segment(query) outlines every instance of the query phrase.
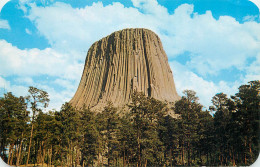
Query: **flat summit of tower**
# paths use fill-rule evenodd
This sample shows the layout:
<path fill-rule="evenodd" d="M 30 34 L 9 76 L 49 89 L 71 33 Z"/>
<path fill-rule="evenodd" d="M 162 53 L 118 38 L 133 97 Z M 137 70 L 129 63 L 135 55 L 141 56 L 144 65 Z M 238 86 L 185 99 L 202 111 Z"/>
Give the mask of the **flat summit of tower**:
<path fill-rule="evenodd" d="M 127 104 L 131 101 L 131 94 L 135 91 L 142 92 L 146 95 L 162 101 L 174 102 L 180 98 L 177 94 L 171 69 L 168 63 L 168 59 L 158 35 L 147 29 L 135 28 L 137 29 L 126 29 L 119 31 L 117 31 L 108 36 L 103 38 L 92 45 L 88 51 L 81 80 L 77 90 L 70 102 L 73 106 L 79 109 L 84 107 L 82 106 L 98 109 L 104 107 L 109 100 L 117 107 L 121 107 Z"/>

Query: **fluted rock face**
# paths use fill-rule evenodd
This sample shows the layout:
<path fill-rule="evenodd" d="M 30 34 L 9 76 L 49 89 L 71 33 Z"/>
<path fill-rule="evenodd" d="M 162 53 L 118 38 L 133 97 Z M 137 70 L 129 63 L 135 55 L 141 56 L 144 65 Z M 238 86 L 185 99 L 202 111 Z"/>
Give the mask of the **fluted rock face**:
<path fill-rule="evenodd" d="M 121 107 L 130 102 L 131 100 L 131 95 L 134 90 L 138 91 L 142 91 L 145 95 L 153 97 L 159 100 L 171 102 L 176 101 L 179 97 L 176 91 L 174 82 L 172 72 L 169 66 L 167 56 L 164 51 L 159 37 L 151 31 L 146 29 L 123 29 L 125 30 L 115 32 L 108 36 L 94 43 L 90 48 L 88 52 L 82 77 L 76 93 L 70 102 L 72 105 L 79 109 L 83 107 L 83 106 L 93 108 L 97 110 L 104 107 L 109 100 L 117 107 Z"/>

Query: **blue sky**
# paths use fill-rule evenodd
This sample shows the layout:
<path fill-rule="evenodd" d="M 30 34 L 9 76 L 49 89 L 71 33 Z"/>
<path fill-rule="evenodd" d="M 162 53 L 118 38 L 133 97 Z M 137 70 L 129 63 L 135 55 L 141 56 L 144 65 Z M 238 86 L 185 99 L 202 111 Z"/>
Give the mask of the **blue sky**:
<path fill-rule="evenodd" d="M 35 0 L 11 0 L 4 5 L 0 13 L 0 97 L 4 92 L 11 91 L 18 96 L 27 94 L 28 86 L 34 86 L 46 90 L 50 95 L 51 101 L 49 109 L 60 109 L 61 104 L 71 99 L 77 89 L 82 73 L 87 52 L 91 44 L 103 37 L 115 31 L 125 28 L 141 27 L 150 29 L 159 35 L 169 59 L 169 63 L 172 69 L 178 94 L 182 95 L 182 91 L 186 89 L 192 89 L 196 91 L 201 103 L 207 108 L 211 103 L 211 98 L 217 93 L 223 92 L 229 95 L 235 94 L 240 85 L 260 78 L 260 25 L 259 10 L 255 4 L 247 0 L 141 0 Z"/>

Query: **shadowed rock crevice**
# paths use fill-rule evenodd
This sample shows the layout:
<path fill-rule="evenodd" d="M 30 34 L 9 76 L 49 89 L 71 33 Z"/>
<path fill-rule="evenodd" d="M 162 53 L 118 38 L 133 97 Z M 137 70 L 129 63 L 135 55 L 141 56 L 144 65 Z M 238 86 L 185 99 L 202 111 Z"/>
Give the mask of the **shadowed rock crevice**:
<path fill-rule="evenodd" d="M 131 95 L 135 90 L 162 101 L 174 102 L 180 98 L 176 91 L 172 74 L 168 61 L 167 56 L 164 51 L 159 37 L 151 31 L 146 29 L 125 29 L 120 31 L 115 32 L 108 36 L 94 43 L 90 48 L 88 52 L 82 77 L 78 88 L 70 103 L 78 109 L 83 108 L 83 106 L 92 108 L 98 110 L 104 107 L 109 100 L 117 107 L 122 107 L 131 101 Z"/>

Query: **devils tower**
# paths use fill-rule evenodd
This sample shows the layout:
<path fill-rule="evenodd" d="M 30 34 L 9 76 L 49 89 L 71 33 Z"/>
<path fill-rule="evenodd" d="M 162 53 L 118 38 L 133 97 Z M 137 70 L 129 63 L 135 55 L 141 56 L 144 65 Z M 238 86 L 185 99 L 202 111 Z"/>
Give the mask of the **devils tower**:
<path fill-rule="evenodd" d="M 131 94 L 135 91 L 142 92 L 146 95 L 162 101 L 173 102 L 179 99 L 175 86 L 172 72 L 168 63 L 168 59 L 161 42 L 158 36 L 150 30 L 137 28 L 139 29 L 126 29 L 115 32 L 108 36 L 103 38 L 92 45 L 88 51 L 85 63 L 83 74 L 77 90 L 74 96 L 70 102 L 73 106 L 79 109 L 84 107 L 89 107 L 95 109 L 99 109 L 103 107 L 110 101 L 117 107 L 122 107 L 131 101 Z"/>

